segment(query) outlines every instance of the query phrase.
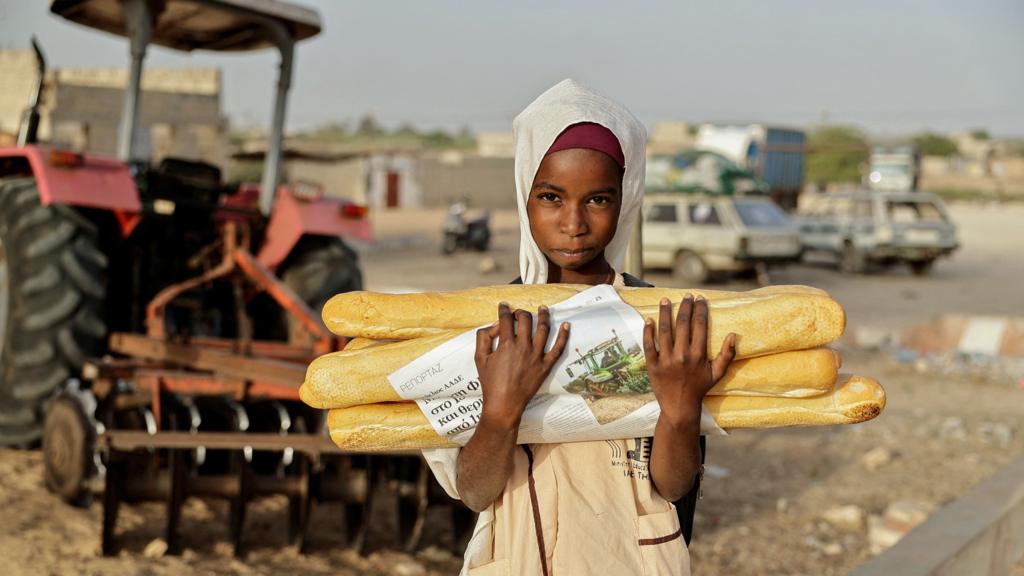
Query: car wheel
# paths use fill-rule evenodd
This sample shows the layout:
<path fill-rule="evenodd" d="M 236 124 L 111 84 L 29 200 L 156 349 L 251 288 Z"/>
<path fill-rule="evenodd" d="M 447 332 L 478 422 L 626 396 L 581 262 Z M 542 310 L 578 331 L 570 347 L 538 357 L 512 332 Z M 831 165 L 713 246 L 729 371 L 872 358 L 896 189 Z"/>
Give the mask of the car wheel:
<path fill-rule="evenodd" d="M 914 276 L 922 276 L 927 275 L 930 271 L 934 262 L 934 259 L 925 259 L 927 260 L 922 260 L 907 262 Z"/>
<path fill-rule="evenodd" d="M 696 253 L 689 251 L 684 251 L 679 253 L 676 259 L 674 269 L 674 275 L 677 279 L 689 285 L 703 284 L 708 281 L 709 272 L 705 263 Z"/>
<path fill-rule="evenodd" d="M 443 255 L 449 255 L 453 254 L 456 250 L 458 246 L 458 240 L 455 234 L 447 233 L 444 237 L 441 250 Z"/>
<path fill-rule="evenodd" d="M 866 267 L 866 262 L 863 253 L 856 248 L 851 242 L 845 242 L 840 255 L 839 268 L 842 273 L 847 274 L 859 274 L 863 273 Z"/>

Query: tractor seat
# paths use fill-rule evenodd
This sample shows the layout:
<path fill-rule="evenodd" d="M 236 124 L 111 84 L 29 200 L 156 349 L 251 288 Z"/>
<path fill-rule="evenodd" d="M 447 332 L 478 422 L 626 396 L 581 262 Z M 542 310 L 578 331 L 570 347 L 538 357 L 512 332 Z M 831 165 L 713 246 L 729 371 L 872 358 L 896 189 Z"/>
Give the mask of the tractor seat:
<path fill-rule="evenodd" d="M 148 168 L 142 172 L 142 178 L 145 182 L 145 186 L 140 186 L 140 191 L 149 199 L 163 198 L 182 204 L 213 208 L 217 206 L 224 187 L 221 178 L 221 170 L 216 166 L 205 162 L 168 157 L 163 159 L 158 166 Z"/>

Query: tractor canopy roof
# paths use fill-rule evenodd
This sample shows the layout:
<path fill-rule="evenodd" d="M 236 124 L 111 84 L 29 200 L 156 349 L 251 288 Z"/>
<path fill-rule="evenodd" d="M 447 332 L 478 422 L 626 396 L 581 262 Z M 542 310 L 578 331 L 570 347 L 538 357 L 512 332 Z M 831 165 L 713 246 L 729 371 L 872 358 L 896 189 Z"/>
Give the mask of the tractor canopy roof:
<path fill-rule="evenodd" d="M 305 7 L 277 0 L 153 0 L 154 18 L 151 43 L 179 50 L 249 51 L 273 46 L 258 25 L 259 20 L 271 19 L 279 22 L 287 28 L 295 41 L 315 36 L 322 29 L 318 12 Z M 53 13 L 79 24 L 127 37 L 122 0 L 53 0 L 50 8 Z"/>

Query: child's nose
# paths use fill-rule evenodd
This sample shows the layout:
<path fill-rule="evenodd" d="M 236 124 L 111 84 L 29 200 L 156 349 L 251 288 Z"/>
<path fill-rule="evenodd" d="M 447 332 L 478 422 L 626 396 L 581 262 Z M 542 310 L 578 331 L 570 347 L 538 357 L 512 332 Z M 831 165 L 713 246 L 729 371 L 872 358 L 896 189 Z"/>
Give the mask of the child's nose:
<path fill-rule="evenodd" d="M 567 213 L 563 220 L 562 232 L 567 235 L 573 237 L 579 236 L 585 234 L 589 231 L 589 227 L 586 218 L 584 207 L 570 207 L 567 211 Z"/>

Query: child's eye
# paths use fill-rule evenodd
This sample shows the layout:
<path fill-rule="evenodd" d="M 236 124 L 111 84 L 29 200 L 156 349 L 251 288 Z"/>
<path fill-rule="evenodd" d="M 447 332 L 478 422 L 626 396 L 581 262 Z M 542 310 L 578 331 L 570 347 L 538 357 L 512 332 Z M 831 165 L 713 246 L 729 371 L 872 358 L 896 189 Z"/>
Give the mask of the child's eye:
<path fill-rule="evenodd" d="M 535 197 L 539 200 L 549 202 L 555 202 L 559 200 L 558 196 L 551 192 L 542 192 Z"/>
<path fill-rule="evenodd" d="M 596 205 L 601 206 L 606 205 L 611 202 L 610 198 L 606 196 L 596 196 L 591 198 L 590 198 L 589 202 Z"/>

